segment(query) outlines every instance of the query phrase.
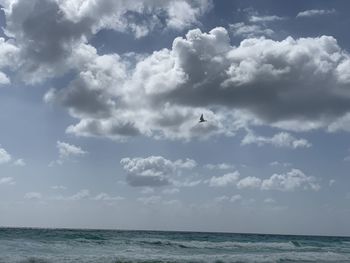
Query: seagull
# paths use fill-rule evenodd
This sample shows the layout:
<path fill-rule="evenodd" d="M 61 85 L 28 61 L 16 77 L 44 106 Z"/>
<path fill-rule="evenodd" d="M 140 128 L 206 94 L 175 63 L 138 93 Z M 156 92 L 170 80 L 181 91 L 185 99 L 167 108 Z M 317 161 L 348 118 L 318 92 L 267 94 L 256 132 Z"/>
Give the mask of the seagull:
<path fill-rule="evenodd" d="M 206 122 L 208 121 L 204 119 L 203 114 L 201 114 L 200 118 L 199 123 Z"/>

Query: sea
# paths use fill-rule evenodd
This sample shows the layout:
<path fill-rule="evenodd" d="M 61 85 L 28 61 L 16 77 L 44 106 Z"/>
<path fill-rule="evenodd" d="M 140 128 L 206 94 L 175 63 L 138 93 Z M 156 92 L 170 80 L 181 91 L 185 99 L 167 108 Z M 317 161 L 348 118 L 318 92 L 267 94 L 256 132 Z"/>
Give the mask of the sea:
<path fill-rule="evenodd" d="M 350 237 L 304 236 L 252 234 L 218 233 L 190 232 L 142 231 L 57 229 L 7 228 L 0 228 L 0 263 L 43 263 L 54 262 L 75 263 L 79 262 L 104 263 L 137 263 L 208 262 L 219 263 L 236 262 L 350 262 Z"/>

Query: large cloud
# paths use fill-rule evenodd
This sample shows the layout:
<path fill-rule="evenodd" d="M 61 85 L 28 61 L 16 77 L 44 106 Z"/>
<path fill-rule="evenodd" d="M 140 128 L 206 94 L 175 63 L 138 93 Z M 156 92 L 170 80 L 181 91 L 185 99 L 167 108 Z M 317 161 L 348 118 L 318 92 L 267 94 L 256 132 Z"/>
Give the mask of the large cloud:
<path fill-rule="evenodd" d="M 60 0 L 35 0 L 31 1 L 21 0 L 2 0 L 0 4 L 4 6 L 6 21 L 5 33 L 15 40 L 15 44 L 20 50 L 18 60 L 19 73 L 25 81 L 36 82 L 46 78 L 56 76 L 76 67 L 75 62 L 69 58 L 81 44 L 86 43 L 92 35 L 103 29 L 110 29 L 123 32 L 131 32 L 137 37 L 143 37 L 156 28 L 164 29 L 168 28 L 180 30 L 197 23 L 200 16 L 211 8 L 211 1 L 165 1 L 151 0 L 132 2 L 134 1 L 122 1 L 106 0 L 98 1 L 90 0 L 86 1 Z"/>
<path fill-rule="evenodd" d="M 333 131 L 341 129 L 349 130 L 350 99 L 349 88 L 350 81 L 349 56 L 338 44 L 335 38 L 328 36 L 296 39 L 289 37 L 281 41 L 276 41 L 262 37 L 245 39 L 237 46 L 232 46 L 227 30 L 221 27 L 215 28 L 208 33 L 203 33 L 198 29 L 190 30 L 185 37 L 176 37 L 171 48 L 157 51 L 147 56 L 135 56 L 134 63 L 130 63 L 130 58 L 116 54 L 99 55 L 95 48 L 88 44 L 89 36 L 105 28 L 122 31 L 133 31 L 138 37 L 156 28 L 159 23 L 161 28 L 173 28 L 182 29 L 198 22 L 198 18 L 211 7 L 209 1 L 159 1 L 153 0 L 138 2 L 105 0 L 101 1 L 46 0 L 20 1 L 2 1 L 6 15 L 6 33 L 14 38 L 11 43 L 17 56 L 16 70 L 28 81 L 38 81 L 73 69 L 76 74 L 68 86 L 57 91 L 51 89 L 45 96 L 46 101 L 56 102 L 68 108 L 70 114 L 79 120 L 66 131 L 81 136 L 100 136 L 120 140 L 139 134 L 156 138 L 184 139 L 201 138 L 223 134 L 231 137 L 238 129 L 252 124 L 259 125 L 265 124 L 280 128 L 297 131 L 324 128 Z M 204 114 L 208 122 L 197 124 L 200 114 Z M 5 84 L 10 81 L 3 72 L 0 77 Z"/>
<path fill-rule="evenodd" d="M 203 33 L 198 29 L 189 31 L 185 38 L 179 37 L 174 40 L 172 49 L 164 49 L 141 59 L 132 70 L 123 66 L 123 60 L 114 55 L 101 58 L 95 54 L 95 58 L 68 88 L 52 98 L 69 107 L 71 114 L 80 119 L 79 123 L 69 127 L 68 132 L 85 136 L 105 136 L 117 139 L 126 135 L 141 134 L 157 138 L 188 139 L 195 137 L 201 138 L 216 134 L 233 135 L 236 130 L 250 124 L 260 125 L 265 124 L 293 131 L 302 131 L 325 127 L 333 130 L 342 129 L 346 122 L 335 125 L 340 118 L 344 118 L 350 109 L 349 87 L 350 82 L 349 55 L 341 49 L 334 38 L 328 36 L 294 39 L 290 37 L 280 41 L 263 38 L 254 38 L 243 40 L 238 47 L 231 46 L 228 32 L 223 28 L 216 28 L 207 33 Z M 107 58 L 111 60 L 112 69 L 107 70 L 96 61 Z M 202 112 L 209 121 L 200 125 L 196 122 Z M 91 103 L 85 104 L 75 98 L 83 98 Z M 111 74 L 113 66 L 117 74 Z"/>

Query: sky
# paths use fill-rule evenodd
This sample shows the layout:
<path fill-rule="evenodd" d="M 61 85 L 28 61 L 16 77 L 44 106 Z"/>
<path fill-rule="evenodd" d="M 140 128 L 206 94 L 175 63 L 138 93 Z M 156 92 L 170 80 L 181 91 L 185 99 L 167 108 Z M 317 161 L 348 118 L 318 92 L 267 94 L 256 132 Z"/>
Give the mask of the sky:
<path fill-rule="evenodd" d="M 158 0 L 137 1 L 91 0 L 0 0 L 0 124 L 0 226 L 213 231 L 248 233 L 333 235 L 350 235 L 350 140 L 350 38 L 348 32 L 350 3 L 346 1 L 290 1 L 268 0 L 264 1 Z M 207 122 L 198 123 L 202 113 Z"/>

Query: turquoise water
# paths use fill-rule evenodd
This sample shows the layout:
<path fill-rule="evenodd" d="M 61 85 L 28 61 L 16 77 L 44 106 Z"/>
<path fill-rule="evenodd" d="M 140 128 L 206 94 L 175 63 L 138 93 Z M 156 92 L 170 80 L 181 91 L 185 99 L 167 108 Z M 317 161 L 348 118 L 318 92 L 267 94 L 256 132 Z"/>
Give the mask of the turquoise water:
<path fill-rule="evenodd" d="M 180 232 L 134 231 L 99 230 L 38 229 L 6 228 L 0 228 L 0 263 L 17 262 L 21 263 L 38 262 L 42 263 L 51 262 L 95 262 L 117 263 L 148 262 L 215 262 L 219 263 L 231 262 L 350 262 L 350 238 L 340 237 L 297 236 L 245 234 L 215 233 Z"/>

